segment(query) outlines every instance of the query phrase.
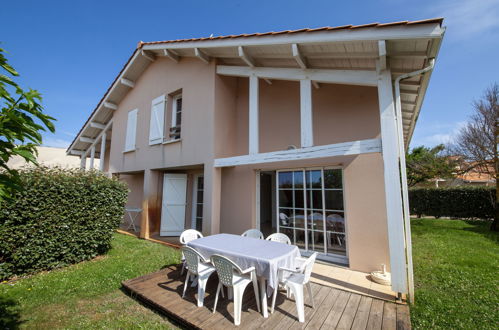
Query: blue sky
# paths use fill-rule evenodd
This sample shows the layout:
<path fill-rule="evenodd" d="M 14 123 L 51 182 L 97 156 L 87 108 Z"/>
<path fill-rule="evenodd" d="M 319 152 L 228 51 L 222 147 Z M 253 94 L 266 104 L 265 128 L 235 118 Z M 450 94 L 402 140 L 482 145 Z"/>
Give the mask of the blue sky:
<path fill-rule="evenodd" d="M 449 141 L 472 112 L 471 102 L 482 95 L 484 90 L 495 81 L 499 82 L 499 0 L 443 0 L 315 1 L 311 0 L 263 1 L 148 1 L 92 1 L 4 1 L 0 15 L 2 26 L 0 35 L 1 47 L 7 50 L 10 63 L 21 73 L 20 85 L 37 89 L 43 94 L 45 110 L 58 119 L 56 134 L 44 134 L 44 145 L 65 147 L 70 143 L 136 46 L 138 41 L 149 41 L 271 31 L 315 27 L 444 17 L 447 31 L 415 131 L 411 146 L 436 144 Z"/>

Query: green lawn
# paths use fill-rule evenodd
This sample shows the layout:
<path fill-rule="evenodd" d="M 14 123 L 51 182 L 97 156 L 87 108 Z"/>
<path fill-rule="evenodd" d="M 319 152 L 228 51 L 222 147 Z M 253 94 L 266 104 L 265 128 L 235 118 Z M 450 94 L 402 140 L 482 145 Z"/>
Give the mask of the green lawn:
<path fill-rule="evenodd" d="M 0 283 L 0 328 L 83 328 L 170 328 L 175 327 L 164 318 L 125 295 L 120 289 L 122 281 L 155 271 L 169 264 L 178 263 L 180 254 L 177 250 L 155 243 L 120 234 L 115 234 L 112 249 L 107 255 L 62 269 L 46 272 L 10 283 Z"/>
<path fill-rule="evenodd" d="M 413 250 L 415 285 L 415 305 L 411 307 L 411 318 L 413 327 L 417 329 L 498 329 L 499 322 L 499 234 L 490 232 L 488 228 L 491 223 L 454 220 L 412 219 Z"/>

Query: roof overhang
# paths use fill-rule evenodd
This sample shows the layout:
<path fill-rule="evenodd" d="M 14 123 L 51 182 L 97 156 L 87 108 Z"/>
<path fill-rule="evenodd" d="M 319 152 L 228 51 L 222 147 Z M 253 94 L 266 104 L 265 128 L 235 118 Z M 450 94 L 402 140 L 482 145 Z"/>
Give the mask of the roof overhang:
<path fill-rule="evenodd" d="M 422 21 L 364 25 L 276 32 L 258 34 L 140 43 L 124 67 L 97 106 L 68 149 L 68 154 L 79 154 L 88 152 L 89 141 L 99 135 L 103 126 L 108 123 L 120 102 L 134 85 L 134 83 L 152 62 L 158 57 L 165 57 L 177 62 L 186 57 L 196 58 L 206 63 L 215 60 L 224 67 L 283 68 L 310 70 L 330 70 L 330 72 L 361 71 L 376 72 L 376 62 L 383 62 L 390 68 L 393 82 L 400 75 L 419 70 L 427 66 L 430 60 L 437 57 L 445 29 L 442 25 L 442 18 Z M 401 81 L 401 93 L 404 139 L 407 146 L 410 142 L 432 72 Z M 314 85 L 318 87 L 317 80 Z"/>

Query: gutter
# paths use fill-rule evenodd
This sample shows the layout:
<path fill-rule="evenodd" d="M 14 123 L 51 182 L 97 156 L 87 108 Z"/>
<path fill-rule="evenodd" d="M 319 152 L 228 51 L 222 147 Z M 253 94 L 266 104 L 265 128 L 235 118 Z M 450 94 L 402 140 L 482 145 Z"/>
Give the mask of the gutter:
<path fill-rule="evenodd" d="M 407 271 L 409 299 L 410 303 L 414 304 L 414 280 L 412 254 L 412 244 L 410 224 L 410 219 L 409 204 L 407 182 L 406 164 L 403 131 L 403 122 L 400 92 L 400 81 L 409 78 L 420 75 L 433 70 L 435 62 L 435 58 L 431 58 L 428 66 L 420 70 L 414 71 L 397 77 L 394 84 L 395 90 L 395 100 L 396 118 L 398 135 L 399 157 L 401 172 L 402 196 L 403 204 L 405 236 L 407 267 Z"/>

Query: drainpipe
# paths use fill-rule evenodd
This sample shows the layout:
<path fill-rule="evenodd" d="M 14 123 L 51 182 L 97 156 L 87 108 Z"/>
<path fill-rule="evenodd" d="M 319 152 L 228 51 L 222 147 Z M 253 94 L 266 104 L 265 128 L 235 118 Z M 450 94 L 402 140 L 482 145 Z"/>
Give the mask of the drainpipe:
<path fill-rule="evenodd" d="M 407 181 L 406 167 L 405 152 L 403 134 L 403 122 L 400 92 L 400 81 L 409 78 L 420 75 L 432 70 L 434 67 L 435 60 L 431 58 L 428 66 L 422 69 L 402 75 L 396 78 L 394 85 L 395 89 L 395 99 L 396 116 L 398 136 L 399 156 L 401 171 L 401 176 L 402 194 L 404 215 L 405 237 L 406 248 L 407 268 L 408 289 L 409 295 L 409 300 L 412 305 L 414 302 L 414 280 L 413 273 L 412 250 L 412 244 L 410 222 L 410 218 Z"/>

